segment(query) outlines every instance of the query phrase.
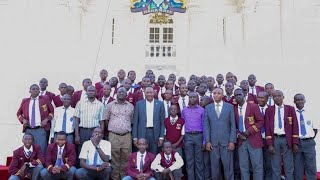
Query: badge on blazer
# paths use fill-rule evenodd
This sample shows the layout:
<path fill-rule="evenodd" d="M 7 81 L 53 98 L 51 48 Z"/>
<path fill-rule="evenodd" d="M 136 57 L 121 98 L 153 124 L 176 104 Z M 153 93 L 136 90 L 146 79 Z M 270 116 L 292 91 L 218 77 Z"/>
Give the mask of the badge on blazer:
<path fill-rule="evenodd" d="M 235 100 L 234 98 L 232 103 L 234 104 L 237 104 L 236 98 Z"/>
<path fill-rule="evenodd" d="M 47 105 L 46 104 L 42 106 L 43 110 L 43 111 L 47 111 Z"/>
<path fill-rule="evenodd" d="M 307 122 L 307 126 L 308 124 L 310 127 L 311 123 L 311 120 L 308 120 Z"/>
<path fill-rule="evenodd" d="M 250 116 L 252 117 L 248 117 L 249 123 L 250 124 L 254 124 L 254 116 Z"/>
<path fill-rule="evenodd" d="M 176 129 L 181 129 L 181 124 L 177 124 Z"/>
<path fill-rule="evenodd" d="M 290 125 L 292 125 L 292 117 L 287 117 Z"/>
<path fill-rule="evenodd" d="M 248 103 L 253 104 L 255 102 L 253 101 L 248 101 Z"/>

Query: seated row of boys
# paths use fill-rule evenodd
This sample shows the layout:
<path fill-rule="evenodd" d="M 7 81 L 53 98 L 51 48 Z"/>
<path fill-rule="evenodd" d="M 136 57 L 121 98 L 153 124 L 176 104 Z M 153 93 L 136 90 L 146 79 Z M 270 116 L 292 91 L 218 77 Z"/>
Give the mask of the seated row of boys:
<path fill-rule="evenodd" d="M 75 175 L 80 180 L 86 180 L 95 178 L 109 180 L 112 169 L 110 165 L 111 153 L 111 143 L 102 139 L 103 135 L 101 130 L 98 126 L 94 131 L 90 140 L 86 141 L 83 145 L 79 156 L 81 169 L 75 169 L 76 159 L 76 152 L 75 145 L 67 142 L 66 137 L 67 137 L 66 133 L 62 131 L 58 133 L 55 142 L 49 145 L 47 149 L 46 158 L 44 159 L 39 145 L 34 144 L 34 139 L 32 135 L 28 133 L 24 134 L 22 141 L 24 145 L 16 150 L 14 151 L 12 163 L 10 164 L 9 171 L 11 175 L 9 180 L 26 179 L 24 178 L 35 180 L 40 178 L 48 180 L 55 179 L 62 179 L 73 180 Z M 164 179 L 168 177 L 176 180 L 181 178 L 181 168 L 184 164 L 182 158 L 178 152 L 173 151 L 173 147 L 170 141 L 165 141 L 163 145 L 163 151 L 156 156 L 148 151 L 147 153 L 148 143 L 146 139 L 140 138 L 137 145 L 138 151 L 129 155 L 127 167 L 127 176 L 122 179 L 125 180 L 131 180 L 135 179 L 142 180 L 147 180 Z"/>

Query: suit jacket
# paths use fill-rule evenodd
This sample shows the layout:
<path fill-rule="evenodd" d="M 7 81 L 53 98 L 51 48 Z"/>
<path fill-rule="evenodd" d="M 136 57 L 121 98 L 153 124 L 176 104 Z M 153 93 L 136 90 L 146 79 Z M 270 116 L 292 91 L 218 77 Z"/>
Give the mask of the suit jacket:
<path fill-rule="evenodd" d="M 54 109 L 51 103 L 47 97 L 45 96 L 40 96 L 38 97 L 39 103 L 39 108 L 40 112 L 41 120 L 42 121 L 47 118 L 49 120 L 47 124 L 44 128 L 46 131 L 50 130 L 51 125 L 51 121 L 54 116 Z M 22 123 L 23 123 L 23 119 L 29 120 L 29 104 L 31 100 L 31 98 L 26 98 L 24 99 L 23 99 L 21 104 L 17 112 L 17 116 L 19 121 Z M 25 129 L 25 127 L 23 130 L 24 133 Z"/>
<path fill-rule="evenodd" d="M 208 105 L 205 108 L 205 131 L 204 129 L 205 138 L 206 142 L 211 142 L 212 146 L 227 146 L 231 142 L 236 143 L 236 128 L 234 112 L 234 108 L 231 104 L 227 103 L 223 103 L 223 105 L 221 111 L 220 116 L 218 119 L 215 109 L 215 104 L 213 103 Z"/>
<path fill-rule="evenodd" d="M 153 86 L 153 88 L 155 92 L 157 97 L 158 97 L 158 94 L 160 90 L 160 86 L 158 84 L 154 83 Z"/>
<path fill-rule="evenodd" d="M 56 107 L 60 107 L 63 106 L 63 103 L 60 97 L 60 95 L 58 95 L 54 97 L 53 98 L 52 100 L 53 102 Z"/>
<path fill-rule="evenodd" d="M 293 143 L 294 144 L 299 144 L 299 129 L 295 109 L 294 107 L 288 105 L 284 105 L 284 127 L 285 133 L 289 148 L 292 148 Z M 265 115 L 265 119 L 266 137 L 266 141 L 267 145 L 273 145 L 274 141 L 274 119 L 276 110 L 275 109 L 275 105 L 267 108 Z"/>
<path fill-rule="evenodd" d="M 250 93 L 248 93 L 247 96 L 247 101 L 245 102 L 250 103 L 258 104 L 258 102 L 256 96 Z"/>
<path fill-rule="evenodd" d="M 257 96 L 258 95 L 260 91 L 261 92 L 264 91 L 264 87 L 260 86 L 255 85 L 257 86 L 255 86 L 256 90 L 255 88 L 256 92 Z M 249 87 L 249 93 L 251 88 L 252 87 Z"/>
<path fill-rule="evenodd" d="M 233 106 L 237 106 L 238 103 L 237 102 L 234 96 L 230 96 L 232 97 L 228 100 L 227 101 L 227 96 L 224 96 L 222 100 L 225 102 L 226 102 L 233 105 Z"/>
<path fill-rule="evenodd" d="M 129 154 L 128 161 L 126 171 L 127 171 L 127 175 L 132 177 L 133 179 L 138 180 L 134 177 L 139 174 L 141 173 L 137 168 L 137 152 L 136 152 Z M 142 173 L 150 174 L 150 177 L 154 176 L 153 175 L 153 171 L 151 169 L 151 164 L 155 158 L 155 155 L 149 152 L 148 151 L 144 160 L 144 164 L 143 166 Z"/>
<path fill-rule="evenodd" d="M 143 100 L 144 100 L 143 95 L 143 90 L 142 89 L 138 90 L 138 91 L 134 93 L 133 98 L 133 105 L 135 106 L 136 105 L 138 101 Z M 154 98 L 157 99 L 158 99 L 158 94 L 156 93 L 154 93 Z"/>
<path fill-rule="evenodd" d="M 51 92 L 47 91 L 46 92 L 44 95 L 47 96 L 51 103 L 52 100 L 55 96 L 55 94 Z"/>
<path fill-rule="evenodd" d="M 73 144 L 66 143 L 62 153 L 63 166 L 62 164 L 61 168 L 64 173 L 67 173 L 70 168 L 70 167 L 74 166 L 76 162 L 76 156 L 75 145 Z M 46 159 L 46 166 L 49 172 L 51 173 L 56 162 L 57 158 L 58 148 L 56 143 L 51 143 L 53 144 L 49 144 L 47 148 Z"/>
<path fill-rule="evenodd" d="M 146 100 L 140 100 L 136 105 L 134 114 L 134 118 L 132 134 L 133 139 L 137 138 L 137 139 L 141 138 L 145 138 L 146 134 L 147 117 L 146 108 Z M 163 102 L 160 101 L 154 98 L 153 122 L 153 129 L 155 141 L 157 142 L 160 137 L 164 137 L 164 123 L 165 115 Z"/>
<path fill-rule="evenodd" d="M 101 82 L 97 82 L 96 84 L 95 82 L 95 87 L 98 94 L 100 93 L 100 92 L 103 88 L 103 84 Z M 109 82 L 104 83 L 107 84 L 109 84 Z"/>
<path fill-rule="evenodd" d="M 71 107 L 75 108 L 77 103 L 80 101 L 82 93 L 83 90 L 78 90 L 80 91 L 75 91 L 72 97 L 71 102 Z"/>
<path fill-rule="evenodd" d="M 18 173 L 25 162 L 29 162 L 34 166 L 41 165 L 45 162 L 42 154 L 41 149 L 39 145 L 34 144 L 33 146 L 32 144 L 33 150 L 33 151 L 30 157 L 31 158 L 27 158 L 24 153 L 24 146 L 21 147 L 17 149 L 13 152 L 13 157 L 11 162 L 9 166 L 9 173 L 12 175 L 18 175 Z M 27 175 L 27 171 L 21 173 L 23 173 L 23 176 Z"/>
<path fill-rule="evenodd" d="M 254 104 L 247 103 L 246 112 L 244 116 L 244 121 L 245 129 L 249 131 L 251 133 L 250 134 L 247 139 L 250 143 L 253 148 L 259 148 L 263 147 L 263 140 L 262 138 L 260 129 L 263 127 L 264 123 L 264 119 L 259 109 L 258 105 Z M 237 106 L 234 108 L 235 112 L 235 116 L 237 128 L 237 134 L 240 133 L 239 128 L 239 119 L 238 106 Z M 238 146 L 240 147 L 242 143 L 242 141 L 239 137 L 238 139 Z"/>

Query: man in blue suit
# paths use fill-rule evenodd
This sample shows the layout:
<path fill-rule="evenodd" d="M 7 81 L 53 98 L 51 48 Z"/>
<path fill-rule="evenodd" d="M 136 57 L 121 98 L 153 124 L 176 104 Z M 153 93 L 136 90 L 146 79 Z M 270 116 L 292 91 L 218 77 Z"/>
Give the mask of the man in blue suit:
<path fill-rule="evenodd" d="M 220 174 L 221 172 L 220 161 L 222 161 L 223 166 L 223 170 L 225 179 L 234 179 L 233 164 L 233 153 L 236 141 L 236 127 L 235 122 L 234 109 L 233 105 L 226 103 L 222 101 L 223 95 L 223 91 L 220 87 L 213 90 L 214 99 L 214 103 L 207 105 L 205 109 L 205 131 L 206 150 L 210 151 L 211 167 L 212 179 L 221 179 L 222 175 Z"/>
<path fill-rule="evenodd" d="M 145 99 L 138 101 L 135 108 L 134 117 L 133 128 L 132 133 L 134 145 L 136 146 L 138 139 L 143 138 L 147 139 L 149 143 L 149 152 L 154 154 L 158 154 L 158 147 L 162 146 L 164 138 L 164 123 L 165 115 L 164 106 L 162 102 L 154 98 L 154 91 L 152 87 L 147 87 L 145 90 Z"/>

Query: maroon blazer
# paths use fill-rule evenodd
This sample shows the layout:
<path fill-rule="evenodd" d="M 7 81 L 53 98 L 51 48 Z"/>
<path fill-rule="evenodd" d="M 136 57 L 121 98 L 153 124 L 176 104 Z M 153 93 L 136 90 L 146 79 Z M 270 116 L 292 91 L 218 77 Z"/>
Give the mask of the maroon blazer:
<path fill-rule="evenodd" d="M 54 97 L 53 98 L 52 100 L 53 102 L 56 107 L 60 107 L 63 106 L 63 103 L 60 97 L 60 95 L 58 95 Z"/>
<path fill-rule="evenodd" d="M 100 92 L 103 88 L 104 85 L 100 82 L 96 82 L 98 83 L 95 83 L 95 86 L 97 93 L 101 93 Z M 106 84 L 108 84 L 110 83 L 106 81 L 105 85 Z"/>
<path fill-rule="evenodd" d="M 237 102 L 234 96 L 231 96 L 231 97 L 228 101 L 226 97 L 228 96 L 224 96 L 222 100 L 225 102 L 226 102 L 233 105 L 233 106 L 237 106 L 238 103 Z"/>
<path fill-rule="evenodd" d="M 75 91 L 72 97 L 71 102 L 71 107 L 75 108 L 77 103 L 80 101 L 82 92 L 83 91 L 85 90 L 78 90 L 80 91 Z"/>
<path fill-rule="evenodd" d="M 67 173 L 70 168 L 70 167 L 74 166 L 76 162 L 76 153 L 75 146 L 74 144 L 66 143 L 62 153 L 63 166 L 62 164 L 61 168 L 64 173 Z M 53 168 L 55 165 L 57 158 L 58 148 L 56 143 L 51 143 L 53 144 L 49 144 L 47 148 L 46 159 L 46 166 L 49 172 L 52 173 Z"/>
<path fill-rule="evenodd" d="M 51 103 L 52 100 L 55 96 L 55 94 L 51 92 L 47 91 L 46 92 L 44 95 L 47 96 Z"/>
<path fill-rule="evenodd" d="M 134 93 L 129 92 L 129 93 L 126 98 L 126 101 L 130 102 L 133 106 L 134 104 Z"/>
<path fill-rule="evenodd" d="M 294 107 L 288 105 L 284 105 L 284 127 L 285 133 L 289 148 L 292 148 L 293 143 L 294 144 L 299 144 L 299 129 L 295 109 Z M 274 141 L 274 119 L 276 111 L 275 106 L 275 105 L 267 108 L 265 115 L 265 119 L 266 137 L 266 141 L 267 145 L 273 145 Z"/>
<path fill-rule="evenodd" d="M 257 96 L 260 92 L 264 91 L 264 87 L 260 86 L 256 86 L 258 85 L 254 86 L 256 87 L 256 92 Z M 252 87 L 249 87 L 249 93 L 251 88 Z"/>
<path fill-rule="evenodd" d="M 114 98 L 110 96 L 109 95 L 109 99 L 107 103 L 108 104 L 114 100 Z M 103 97 L 99 97 L 98 99 L 101 103 L 103 98 Z"/>
<path fill-rule="evenodd" d="M 259 109 L 258 105 L 254 104 L 247 103 L 246 111 L 243 121 L 244 119 L 245 129 L 247 130 L 251 133 L 250 134 L 247 139 L 250 143 L 253 148 L 260 148 L 264 145 L 260 130 L 264 125 L 264 119 Z M 234 107 L 235 113 L 235 118 L 236 122 L 237 134 L 240 133 L 239 130 L 239 120 L 238 105 Z M 242 141 L 239 137 L 238 139 L 238 146 L 240 147 L 242 143 Z"/>
<path fill-rule="evenodd" d="M 130 176 L 136 180 L 135 176 L 141 173 L 137 168 L 137 152 L 136 152 L 129 154 L 128 161 L 126 171 L 127 175 Z M 142 173 L 150 174 L 150 177 L 153 177 L 153 171 L 151 169 L 151 164 L 155 158 L 155 155 L 149 152 L 148 151 L 144 160 L 144 164 L 143 166 Z"/>
<path fill-rule="evenodd" d="M 158 94 L 160 90 L 160 86 L 158 84 L 154 83 L 153 86 L 153 88 L 158 98 Z"/>
<path fill-rule="evenodd" d="M 248 93 L 247 96 L 247 101 L 245 102 L 250 103 L 258 104 L 258 102 L 256 96 L 250 93 Z"/>
<path fill-rule="evenodd" d="M 31 158 L 27 158 L 24 153 L 24 146 L 21 147 L 17 149 L 13 152 L 13 157 L 11 162 L 9 166 L 9 173 L 12 175 L 18 175 L 18 171 L 20 173 L 19 171 L 25 162 L 29 162 L 34 166 L 41 165 L 45 163 L 41 150 L 40 146 L 35 144 L 33 146 L 32 144 L 33 150 L 33 151 L 30 157 Z M 23 173 L 23 177 L 27 175 L 28 172 L 26 171 L 24 172 Z"/>
<path fill-rule="evenodd" d="M 143 93 L 141 88 L 140 90 L 139 90 L 133 94 L 133 105 L 135 106 L 137 102 L 144 99 L 143 97 Z M 158 97 L 157 93 L 154 93 L 154 98 L 157 99 L 158 99 Z"/>
<path fill-rule="evenodd" d="M 42 122 L 44 119 L 48 119 L 49 120 L 47 124 L 44 128 L 46 131 L 50 130 L 51 125 L 51 121 L 54 116 L 54 109 L 51 103 L 51 101 L 49 102 L 48 98 L 45 96 L 39 96 L 39 107 L 41 119 Z M 23 119 L 29 120 L 29 104 L 31 100 L 31 98 L 26 98 L 24 99 L 23 99 L 21 104 L 17 112 L 17 116 L 19 121 L 22 123 L 23 123 Z M 24 127 L 23 132 L 25 132 L 25 128 Z"/>

